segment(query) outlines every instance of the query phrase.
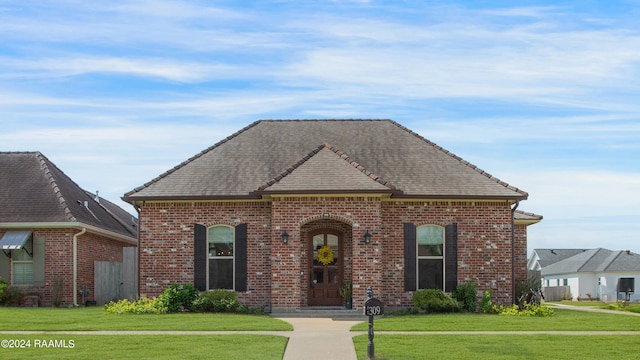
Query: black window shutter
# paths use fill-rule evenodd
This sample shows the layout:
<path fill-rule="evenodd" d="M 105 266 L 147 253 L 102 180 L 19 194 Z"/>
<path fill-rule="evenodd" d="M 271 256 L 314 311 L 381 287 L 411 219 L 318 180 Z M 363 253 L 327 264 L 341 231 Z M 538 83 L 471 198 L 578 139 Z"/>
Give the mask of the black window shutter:
<path fill-rule="evenodd" d="M 457 223 L 453 223 L 445 226 L 445 292 L 452 292 L 457 286 L 457 270 L 458 266 L 457 261 Z"/>
<path fill-rule="evenodd" d="M 207 229 L 204 225 L 195 223 L 194 226 L 194 287 L 201 291 L 207 291 L 207 286 L 206 282 L 207 276 L 207 254 L 208 250 L 207 237 Z"/>
<path fill-rule="evenodd" d="M 417 289 L 416 268 L 417 255 L 416 236 L 416 225 L 409 223 L 405 223 L 404 226 L 404 284 L 405 291 L 414 291 Z"/>
<path fill-rule="evenodd" d="M 237 225 L 235 229 L 235 245 L 234 249 L 235 267 L 235 290 L 241 292 L 247 291 L 247 223 Z"/>

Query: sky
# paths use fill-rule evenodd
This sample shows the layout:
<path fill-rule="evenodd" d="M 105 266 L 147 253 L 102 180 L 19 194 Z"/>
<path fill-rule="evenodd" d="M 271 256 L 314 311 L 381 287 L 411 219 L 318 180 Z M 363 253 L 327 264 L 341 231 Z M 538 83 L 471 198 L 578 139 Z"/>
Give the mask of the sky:
<path fill-rule="evenodd" d="M 542 215 L 542 222 L 529 227 L 528 248 L 600 248 L 640 251 L 640 21 L 640 0 L 470 1 L 167 1 L 0 0 L 0 151 L 40 151 L 84 189 L 95 192 L 134 213 L 134 208 L 120 200 L 123 194 L 147 182 L 253 122 L 264 119 L 391 119 L 530 195 L 517 209 Z"/>

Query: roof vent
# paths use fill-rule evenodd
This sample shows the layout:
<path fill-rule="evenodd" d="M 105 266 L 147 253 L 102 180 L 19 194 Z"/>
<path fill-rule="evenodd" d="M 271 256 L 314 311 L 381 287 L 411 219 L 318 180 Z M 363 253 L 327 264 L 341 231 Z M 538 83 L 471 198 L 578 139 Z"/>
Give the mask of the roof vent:
<path fill-rule="evenodd" d="M 96 190 L 96 195 L 94 200 L 98 203 L 100 203 L 99 192 L 100 191 Z"/>

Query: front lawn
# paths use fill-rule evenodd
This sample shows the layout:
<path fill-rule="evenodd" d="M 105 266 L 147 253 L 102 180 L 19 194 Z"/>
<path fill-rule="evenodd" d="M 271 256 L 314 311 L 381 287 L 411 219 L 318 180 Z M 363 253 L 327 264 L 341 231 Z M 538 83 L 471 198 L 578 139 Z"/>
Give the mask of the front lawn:
<path fill-rule="evenodd" d="M 636 359 L 640 350 L 638 335 L 620 335 L 615 331 L 640 331 L 640 317 L 630 315 L 601 313 L 557 309 L 552 317 L 532 317 L 504 316 L 481 314 L 440 314 L 405 316 L 389 316 L 374 320 L 374 332 L 375 357 L 377 360 L 398 359 L 524 359 Z M 366 359 L 368 335 L 354 336 L 354 343 L 359 359 Z M 542 335 L 518 334 L 519 331 L 596 331 L 605 333 L 591 334 L 556 334 Z M 380 334 L 381 331 L 452 332 L 451 334 Z M 504 331 L 504 334 L 455 334 L 454 331 Z M 367 331 L 367 322 L 353 326 L 352 331 Z"/>
<path fill-rule="evenodd" d="M 92 307 L 67 309 L 59 308 L 12 308 L 0 307 L 0 331 L 81 331 L 104 330 L 163 330 L 186 331 L 289 331 L 293 330 L 291 325 L 281 320 L 267 316 L 228 314 L 194 313 L 184 313 L 153 315 L 135 315 L 129 314 L 117 315 L 107 313 L 103 307 Z"/>
<path fill-rule="evenodd" d="M 376 360 L 469 359 L 524 359 L 529 360 L 542 359 L 637 359 L 640 351 L 640 343 L 637 335 L 596 336 L 550 335 L 510 335 L 376 335 L 374 340 Z M 367 359 L 367 334 L 354 337 L 354 342 L 359 360 Z"/>
<path fill-rule="evenodd" d="M 548 317 L 536 317 L 504 316 L 481 314 L 467 314 L 463 313 L 451 314 L 441 314 L 402 316 L 390 316 L 375 320 L 375 331 L 640 331 L 640 317 L 621 314 L 612 314 L 555 309 L 555 315 Z M 367 331 L 367 322 L 356 325 L 352 331 Z"/>
<path fill-rule="evenodd" d="M 4 339 L 19 339 L 29 341 L 29 347 L 21 348 L 0 348 L 0 359 L 90 359 L 94 358 L 107 359 L 212 359 L 239 360 L 251 359 L 260 360 L 282 360 L 287 342 L 287 337 L 262 335 L 240 335 L 112 335 L 108 336 L 102 335 L 0 335 Z M 55 341 L 67 348 L 57 347 L 43 347 L 43 344 L 55 345 Z"/>

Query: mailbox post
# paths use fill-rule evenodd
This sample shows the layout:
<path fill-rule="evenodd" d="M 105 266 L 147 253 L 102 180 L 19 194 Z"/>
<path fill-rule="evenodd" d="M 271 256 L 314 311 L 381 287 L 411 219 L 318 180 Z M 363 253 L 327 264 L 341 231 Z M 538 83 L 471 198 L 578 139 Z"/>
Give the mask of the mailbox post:
<path fill-rule="evenodd" d="M 373 291 L 370 285 L 366 290 L 368 299 L 365 303 L 364 309 L 365 315 L 369 316 L 368 327 L 368 336 L 367 357 L 369 360 L 373 360 L 375 358 L 374 341 L 374 330 L 373 328 L 374 316 L 383 315 L 384 313 L 384 306 L 380 300 L 373 297 Z"/>

